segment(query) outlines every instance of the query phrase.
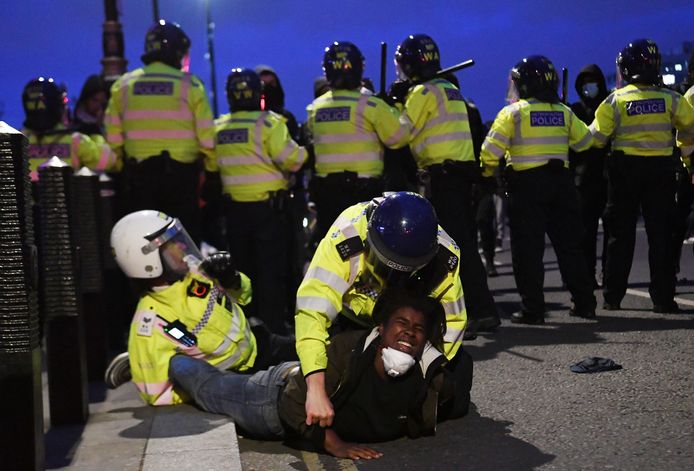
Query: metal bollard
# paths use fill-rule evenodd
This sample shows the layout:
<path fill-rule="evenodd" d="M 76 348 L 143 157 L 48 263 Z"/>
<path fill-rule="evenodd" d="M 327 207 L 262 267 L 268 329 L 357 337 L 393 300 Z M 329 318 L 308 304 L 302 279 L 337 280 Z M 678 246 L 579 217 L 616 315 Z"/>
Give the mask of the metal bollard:
<path fill-rule="evenodd" d="M 51 425 L 84 424 L 88 416 L 88 404 L 84 326 L 80 308 L 77 255 L 78 251 L 75 242 L 76 227 L 71 206 L 77 203 L 72 195 L 71 180 L 72 169 L 56 156 L 39 167 L 40 234 L 41 276 L 41 308 L 44 313 L 45 323 L 50 414 Z"/>
<path fill-rule="evenodd" d="M 72 204 L 76 231 L 76 241 L 79 248 L 78 269 L 80 284 L 82 313 L 84 318 L 87 361 L 87 376 L 89 381 L 102 380 L 106 368 L 108 351 L 106 332 L 106 321 L 104 299 L 104 269 L 99 212 L 100 198 L 99 175 L 84 167 L 73 176 L 73 196 L 76 204 Z"/>
<path fill-rule="evenodd" d="M 41 379 L 41 355 L 39 339 L 37 292 L 37 259 L 34 235 L 31 190 L 29 177 L 26 138 L 18 131 L 0 121 L 0 247 L 0 352 L 0 416 L 2 423 L 0 427 L 0 462 L 4 469 L 40 470 L 44 468 L 43 410 Z"/>

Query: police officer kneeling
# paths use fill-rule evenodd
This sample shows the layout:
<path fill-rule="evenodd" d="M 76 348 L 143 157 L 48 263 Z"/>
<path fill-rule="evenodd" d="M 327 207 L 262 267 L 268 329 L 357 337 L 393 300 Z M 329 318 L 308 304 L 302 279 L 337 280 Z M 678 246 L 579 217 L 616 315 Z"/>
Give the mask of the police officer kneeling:
<path fill-rule="evenodd" d="M 558 77 L 553 64 L 544 56 L 528 56 L 511 69 L 511 96 L 515 95 L 516 101 L 502 109 L 497 116 L 482 147 L 481 159 L 485 175 L 491 176 L 493 170 L 507 153 L 506 180 L 508 185 L 512 259 L 515 280 L 521 299 L 521 310 L 511 315 L 513 323 L 543 324 L 545 315 L 543 288 L 544 277 L 543 256 L 545 248 L 545 231 L 549 236 L 556 253 L 561 272 L 572 296 L 573 305 L 570 315 L 594 319 L 596 303 L 593 286 L 581 248 L 583 230 L 578 195 L 568 168 L 568 150 L 583 151 L 591 146 L 592 138 L 586 125 L 566 106 L 559 102 L 557 91 Z"/>

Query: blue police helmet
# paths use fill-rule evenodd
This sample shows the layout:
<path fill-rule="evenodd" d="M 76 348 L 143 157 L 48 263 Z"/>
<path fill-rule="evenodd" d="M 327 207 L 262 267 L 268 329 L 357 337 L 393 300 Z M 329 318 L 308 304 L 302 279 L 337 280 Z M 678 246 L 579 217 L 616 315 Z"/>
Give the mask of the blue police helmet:
<path fill-rule="evenodd" d="M 367 240 L 370 251 L 374 252 L 379 261 L 391 269 L 401 272 L 411 273 L 426 265 L 436 255 L 438 248 L 438 226 L 437 217 L 433 207 L 426 199 L 416 193 L 408 192 L 398 192 L 389 195 L 373 210 L 368 223 Z"/>
<path fill-rule="evenodd" d="M 353 43 L 345 41 L 336 41 L 325 48 L 322 66 L 327 80 L 333 89 L 353 89 L 358 88 L 361 84 L 362 76 L 364 68 L 364 58 L 360 50 Z"/>
<path fill-rule="evenodd" d="M 191 42 L 179 24 L 160 19 L 149 28 L 145 36 L 144 53 L 141 57 L 143 64 L 149 64 L 155 61 L 159 61 L 175 68 L 180 68 L 182 60 L 190 48 Z"/>
<path fill-rule="evenodd" d="M 256 111 L 261 109 L 262 83 L 258 74 L 253 70 L 249 68 L 236 68 L 231 70 L 226 83 L 226 93 L 231 112 L 240 111 Z"/>
<path fill-rule="evenodd" d="M 538 55 L 532 55 L 524 58 L 514 66 L 511 72 L 511 78 L 516 85 L 518 92 L 520 98 L 536 98 L 542 101 L 551 102 L 555 102 L 559 100 L 557 91 L 559 82 L 558 75 L 554 66 L 550 60 L 544 56 Z"/>
<path fill-rule="evenodd" d="M 618 67 L 621 75 L 624 80 L 630 83 L 657 84 L 660 80 L 660 76 L 661 56 L 657 44 L 653 41 L 649 39 L 637 39 L 628 44 L 617 56 L 616 61 Z"/>
<path fill-rule="evenodd" d="M 430 36 L 423 34 L 409 35 L 396 49 L 395 56 L 395 60 L 401 70 L 410 81 L 425 81 L 434 77 L 441 68 L 440 63 L 440 54 L 438 46 Z"/>

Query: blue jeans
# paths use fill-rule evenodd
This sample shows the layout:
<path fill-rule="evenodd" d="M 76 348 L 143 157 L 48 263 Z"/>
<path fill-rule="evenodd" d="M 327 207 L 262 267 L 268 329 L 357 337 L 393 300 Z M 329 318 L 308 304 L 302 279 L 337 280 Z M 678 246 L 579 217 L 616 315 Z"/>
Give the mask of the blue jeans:
<path fill-rule="evenodd" d="M 278 406 L 279 396 L 286 382 L 286 375 L 289 370 L 299 365 L 299 362 L 285 362 L 251 375 L 219 370 L 206 362 L 183 355 L 176 355 L 170 360 L 169 375 L 175 386 L 186 392 L 203 409 L 209 412 L 229 415 L 239 427 L 253 437 L 261 439 L 281 439 L 284 435 L 284 430 L 279 417 Z"/>

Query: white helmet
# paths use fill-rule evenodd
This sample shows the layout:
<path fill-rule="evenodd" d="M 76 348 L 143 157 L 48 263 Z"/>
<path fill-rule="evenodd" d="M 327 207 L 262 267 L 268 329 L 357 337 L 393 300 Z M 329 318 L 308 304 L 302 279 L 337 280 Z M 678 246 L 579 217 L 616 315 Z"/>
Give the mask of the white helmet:
<path fill-rule="evenodd" d="M 161 212 L 150 210 L 141 210 L 125 216 L 116 223 L 111 232 L 110 243 L 115 260 L 126 275 L 131 278 L 147 279 L 160 277 L 167 271 L 172 271 L 178 274 L 185 274 L 188 270 L 188 265 L 199 264 L 202 258 L 197 247 L 188 234 L 178 219 L 173 218 Z"/>

